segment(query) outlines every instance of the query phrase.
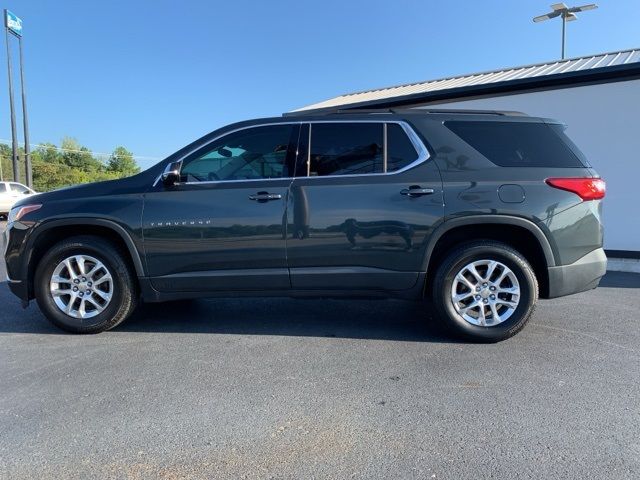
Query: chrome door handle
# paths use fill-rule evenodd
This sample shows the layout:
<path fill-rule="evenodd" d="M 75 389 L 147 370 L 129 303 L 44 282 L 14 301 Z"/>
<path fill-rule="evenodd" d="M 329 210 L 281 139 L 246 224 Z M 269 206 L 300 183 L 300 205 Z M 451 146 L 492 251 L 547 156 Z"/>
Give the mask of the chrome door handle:
<path fill-rule="evenodd" d="M 263 203 L 274 200 L 278 200 L 282 199 L 282 195 L 280 194 L 271 194 L 267 192 L 257 192 L 256 194 L 252 195 L 249 196 L 249 199 L 261 203 Z"/>
<path fill-rule="evenodd" d="M 407 196 L 412 197 L 417 197 L 425 195 L 430 195 L 436 192 L 431 188 L 422 188 L 418 186 L 412 186 L 407 189 L 403 189 L 400 193 Z"/>

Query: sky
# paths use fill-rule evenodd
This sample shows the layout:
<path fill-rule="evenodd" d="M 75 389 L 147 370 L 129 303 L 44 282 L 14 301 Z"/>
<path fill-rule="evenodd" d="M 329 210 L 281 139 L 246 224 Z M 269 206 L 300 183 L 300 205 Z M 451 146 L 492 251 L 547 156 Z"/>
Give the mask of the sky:
<path fill-rule="evenodd" d="M 64 136 L 73 137 L 94 152 L 109 152 L 121 144 L 133 152 L 142 166 L 147 167 L 200 136 L 234 121 L 276 115 L 305 105 L 350 92 L 559 59 L 561 22 L 556 19 L 534 25 L 532 17 L 549 12 L 550 0 L 459 0 L 455 2 L 423 0 L 187 0 L 85 1 L 5 0 L 4 6 L 23 19 L 26 85 L 31 143 L 52 142 L 59 145 Z M 567 57 L 640 47 L 640 0 L 600 0 L 599 9 L 586 12 L 567 26 Z M 5 46 L 0 81 L 0 140 L 10 139 Z M 16 41 L 11 41 L 14 62 L 16 105 L 20 107 Z M 21 117 L 18 113 L 19 137 L 22 142 Z"/>

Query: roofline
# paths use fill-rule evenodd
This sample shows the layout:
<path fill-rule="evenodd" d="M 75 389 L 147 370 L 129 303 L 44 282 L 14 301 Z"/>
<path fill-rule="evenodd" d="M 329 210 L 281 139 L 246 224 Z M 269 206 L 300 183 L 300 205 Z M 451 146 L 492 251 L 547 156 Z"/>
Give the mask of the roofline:
<path fill-rule="evenodd" d="M 343 104 L 334 106 L 300 110 L 289 112 L 293 114 L 307 114 L 329 112 L 337 109 L 344 110 L 370 108 L 384 108 L 405 107 L 410 105 L 427 101 L 431 102 L 482 95 L 501 93 L 520 92 L 529 90 L 563 88 L 574 85 L 598 83 L 604 81 L 611 82 L 628 80 L 640 78 L 640 61 L 634 63 L 602 67 L 588 70 L 567 72 L 538 77 L 525 78 L 505 81 L 417 93 Z M 377 90 L 369 90 L 364 93 Z M 434 81 L 447 80 L 439 79 Z M 499 72 L 494 71 L 484 73 Z"/>
<path fill-rule="evenodd" d="M 445 81 L 477 76 L 536 67 L 540 66 L 564 63 L 589 58 L 632 52 L 640 50 L 637 48 L 629 48 L 629 49 L 604 52 L 594 54 L 556 60 L 528 64 L 481 71 L 458 75 L 449 76 L 435 79 L 407 83 L 385 87 L 367 89 L 340 95 L 334 98 L 346 97 L 368 93 L 429 83 Z M 604 69 L 609 67 L 600 67 Z"/>

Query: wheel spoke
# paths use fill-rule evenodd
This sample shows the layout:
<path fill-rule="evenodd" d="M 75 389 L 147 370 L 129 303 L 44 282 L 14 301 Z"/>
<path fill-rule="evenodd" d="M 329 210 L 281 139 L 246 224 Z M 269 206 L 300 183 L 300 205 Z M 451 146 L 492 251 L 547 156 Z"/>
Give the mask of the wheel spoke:
<path fill-rule="evenodd" d="M 476 300 L 473 301 L 473 302 L 465 307 L 461 308 L 460 311 L 461 313 L 465 314 L 471 310 L 477 307 L 480 303 L 480 301 Z"/>
<path fill-rule="evenodd" d="M 79 275 L 84 275 L 85 273 L 85 261 L 84 257 L 80 256 L 76 256 L 75 259 L 76 263 L 78 267 Z"/>
<path fill-rule="evenodd" d="M 475 285 L 470 281 L 461 273 L 460 273 L 456 276 L 456 280 L 463 283 L 466 286 L 471 290 L 475 289 Z"/>
<path fill-rule="evenodd" d="M 71 314 L 72 310 L 77 298 L 78 298 L 78 296 L 75 292 L 73 293 L 72 293 L 68 303 L 65 308 L 64 311 L 69 315 Z"/>
<path fill-rule="evenodd" d="M 498 304 L 502 304 L 514 309 L 517 307 L 518 303 L 510 301 L 504 300 L 505 299 L 496 298 L 495 303 Z"/>
<path fill-rule="evenodd" d="M 483 303 L 479 304 L 479 315 L 478 320 L 481 326 L 486 326 L 485 306 Z"/>
<path fill-rule="evenodd" d="M 503 271 L 498 278 L 494 283 L 495 285 L 499 287 L 502 283 L 509 273 L 510 271 L 505 267 Z"/>
<path fill-rule="evenodd" d="M 81 298 L 80 303 L 78 310 L 78 313 L 81 318 L 84 318 L 86 314 L 86 311 L 85 306 L 86 306 L 84 298 Z"/>
<path fill-rule="evenodd" d="M 492 315 L 493 324 L 500 323 L 500 316 L 498 313 L 497 308 L 495 303 L 490 303 L 490 307 Z"/>
<path fill-rule="evenodd" d="M 517 287 L 509 287 L 505 288 L 499 287 L 497 291 L 497 293 L 505 293 L 515 295 L 519 295 L 520 291 L 521 290 Z"/>
<path fill-rule="evenodd" d="M 66 258 L 63 262 L 68 272 L 71 279 L 75 279 L 77 276 L 71 263 L 71 259 L 69 257 L 67 260 Z"/>
<path fill-rule="evenodd" d="M 98 272 L 102 271 L 107 272 L 106 268 L 104 266 L 101 262 L 96 262 L 86 274 L 87 278 L 91 278 L 93 279 Z"/>
<path fill-rule="evenodd" d="M 490 261 L 488 267 L 487 272 L 485 278 L 488 282 L 489 281 L 494 273 L 495 270 L 498 265 L 498 262 L 494 261 Z"/>
<path fill-rule="evenodd" d="M 95 285 L 98 285 L 103 283 L 106 281 L 111 281 L 112 279 L 111 275 L 107 273 L 98 279 L 93 281 L 94 286 Z"/>
<path fill-rule="evenodd" d="M 51 291 L 51 292 L 53 296 L 73 295 L 74 295 L 74 292 L 70 289 L 55 289 Z"/>
<path fill-rule="evenodd" d="M 474 277 L 477 281 L 478 282 L 483 282 L 483 278 L 482 277 L 477 270 L 474 264 L 470 264 L 467 269 Z"/>
<path fill-rule="evenodd" d="M 86 296 L 86 301 L 91 303 L 95 308 L 98 311 L 102 311 L 103 309 L 103 307 L 99 304 L 96 301 L 92 296 L 88 296 L 87 298 Z"/>
<path fill-rule="evenodd" d="M 473 292 L 466 292 L 456 295 L 453 299 L 454 303 L 458 303 L 465 299 L 469 298 L 469 297 L 473 296 Z"/>
<path fill-rule="evenodd" d="M 92 291 L 94 292 L 93 293 L 97 295 L 101 298 L 106 301 L 110 300 L 111 296 L 111 294 L 106 292 L 101 291 L 101 290 L 96 289 Z"/>

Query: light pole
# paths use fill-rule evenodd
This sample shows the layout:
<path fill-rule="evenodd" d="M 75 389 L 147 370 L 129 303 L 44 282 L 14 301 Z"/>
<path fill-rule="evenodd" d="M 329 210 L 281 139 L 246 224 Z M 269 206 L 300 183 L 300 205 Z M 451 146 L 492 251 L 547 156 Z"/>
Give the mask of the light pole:
<path fill-rule="evenodd" d="M 5 33 L 7 52 L 8 84 L 9 92 L 10 114 L 10 119 L 12 139 L 12 162 L 14 181 L 19 183 L 19 174 L 18 151 L 16 125 L 16 120 L 13 87 L 12 61 L 11 58 L 11 48 L 9 40 L 9 32 L 11 31 L 8 25 L 8 21 L 9 17 L 6 9 L 4 13 L 5 17 Z"/>
<path fill-rule="evenodd" d="M 574 7 L 569 7 L 563 3 L 551 4 L 552 12 L 539 16 L 533 18 L 533 21 L 537 23 L 560 16 L 562 19 L 562 37 L 561 58 L 565 59 L 565 38 L 566 22 L 577 20 L 577 16 L 576 13 L 598 8 L 597 4 L 590 4 Z"/>

